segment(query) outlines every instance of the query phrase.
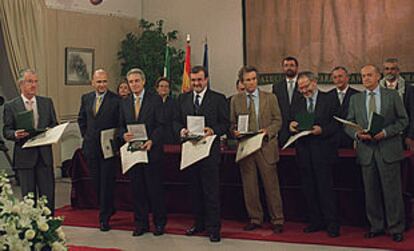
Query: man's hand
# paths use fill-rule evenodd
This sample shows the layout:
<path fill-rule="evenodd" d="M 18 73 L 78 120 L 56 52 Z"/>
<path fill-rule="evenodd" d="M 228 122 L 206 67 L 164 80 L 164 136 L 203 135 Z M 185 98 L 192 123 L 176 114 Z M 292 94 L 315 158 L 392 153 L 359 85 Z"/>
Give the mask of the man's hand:
<path fill-rule="evenodd" d="M 234 130 L 233 133 L 234 137 L 239 138 L 241 134 L 240 131 L 236 130 Z"/>
<path fill-rule="evenodd" d="M 414 140 L 410 138 L 406 137 L 408 138 L 405 138 L 405 144 L 407 145 L 407 149 L 411 151 L 414 151 Z"/>
<path fill-rule="evenodd" d="M 188 136 L 189 132 L 190 131 L 186 128 L 183 128 L 182 130 L 181 128 L 180 135 L 182 138 Z"/>
<path fill-rule="evenodd" d="M 210 136 L 214 135 L 214 132 L 212 128 L 206 127 L 205 129 L 204 127 L 204 132 L 205 136 Z"/>
<path fill-rule="evenodd" d="M 264 133 L 264 136 L 267 136 L 268 134 L 268 129 L 267 128 L 263 128 L 258 131 L 260 133 Z"/>
<path fill-rule="evenodd" d="M 29 136 L 29 133 L 22 129 L 20 130 L 16 130 L 15 133 L 15 138 L 17 139 L 21 139 Z"/>
<path fill-rule="evenodd" d="M 383 139 L 384 137 L 385 139 L 385 135 L 384 131 L 382 131 L 378 133 L 374 136 L 374 140 L 379 141 Z"/>
<path fill-rule="evenodd" d="M 321 135 L 322 133 L 322 128 L 320 126 L 316 125 L 315 124 L 312 128 L 312 134 L 315 135 Z"/>
<path fill-rule="evenodd" d="M 151 140 L 147 140 L 141 147 L 143 150 L 150 151 L 152 147 L 153 143 L 153 141 Z"/>
<path fill-rule="evenodd" d="M 127 133 L 124 133 L 123 137 L 124 141 L 129 142 L 132 140 L 134 135 L 132 134 L 134 133 L 129 132 L 125 132 Z"/>
<path fill-rule="evenodd" d="M 299 124 L 297 121 L 293 121 L 289 124 L 289 128 L 290 132 L 296 132 L 294 133 L 298 132 L 297 128 Z"/>
<path fill-rule="evenodd" d="M 373 138 L 372 138 L 370 134 L 366 133 L 367 132 L 359 131 L 361 132 L 357 132 L 357 138 L 363 141 L 372 141 Z"/>

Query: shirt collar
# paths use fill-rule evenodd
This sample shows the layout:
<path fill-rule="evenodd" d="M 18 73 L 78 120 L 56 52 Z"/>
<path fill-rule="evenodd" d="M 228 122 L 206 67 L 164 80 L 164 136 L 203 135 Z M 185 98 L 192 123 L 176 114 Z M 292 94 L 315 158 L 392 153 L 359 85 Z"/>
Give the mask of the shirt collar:
<path fill-rule="evenodd" d="M 294 80 L 293 81 L 294 85 L 297 81 L 298 76 L 297 74 L 294 78 L 290 79 L 288 79 L 286 76 L 285 80 L 286 78 L 286 83 L 289 83 L 289 80 Z"/>
<path fill-rule="evenodd" d="M 36 102 L 36 96 L 35 96 L 30 100 L 27 98 L 22 94 L 21 95 L 21 96 L 23 100 L 24 103 L 27 103 L 28 101 L 32 101 L 34 105 Z"/>
<path fill-rule="evenodd" d="M 338 94 L 342 92 L 342 93 L 346 94 L 347 90 L 348 92 L 349 86 L 348 84 L 347 87 L 343 90 L 339 90 L 337 87 L 336 90 Z"/>
<path fill-rule="evenodd" d="M 306 99 L 312 98 L 313 102 L 315 102 L 317 98 L 318 93 L 318 89 L 316 89 L 312 96 L 311 96 Z"/>
<path fill-rule="evenodd" d="M 369 93 L 373 92 L 376 94 L 374 95 L 379 95 L 380 93 L 380 86 L 378 85 L 374 90 L 370 91 L 371 90 L 366 89 L 366 95 L 369 96 Z"/>
<path fill-rule="evenodd" d="M 193 90 L 194 97 L 195 99 L 196 95 L 199 95 L 201 99 L 202 100 L 207 90 L 207 87 L 205 87 L 204 90 L 203 90 L 199 93 L 198 93 L 194 91 Z"/>
<path fill-rule="evenodd" d="M 106 95 L 107 91 L 103 92 L 105 93 L 100 94 L 97 92 L 95 92 L 95 94 L 96 98 L 101 97 L 102 98 Z"/>
<path fill-rule="evenodd" d="M 248 93 L 246 90 L 246 95 L 249 96 L 247 95 L 252 95 L 254 97 L 258 97 L 259 93 L 259 91 L 257 87 L 253 93 Z"/>
<path fill-rule="evenodd" d="M 144 88 L 138 96 L 139 100 L 142 101 L 143 100 L 144 92 L 145 94 L 145 90 Z M 133 93 L 134 101 L 138 98 L 137 97 L 135 93 Z"/>

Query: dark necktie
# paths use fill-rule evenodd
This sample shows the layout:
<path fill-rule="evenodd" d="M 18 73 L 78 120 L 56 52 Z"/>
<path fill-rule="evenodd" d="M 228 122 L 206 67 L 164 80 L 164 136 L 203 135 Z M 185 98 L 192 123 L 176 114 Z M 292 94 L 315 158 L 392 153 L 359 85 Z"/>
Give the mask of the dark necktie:
<path fill-rule="evenodd" d="M 376 107 L 375 92 L 372 92 L 372 90 L 369 94 L 370 98 L 369 103 L 369 117 L 372 113 L 376 112 Z"/>
<path fill-rule="evenodd" d="M 194 106 L 195 106 L 195 110 L 196 114 L 198 114 L 200 109 L 200 97 L 201 99 L 200 95 L 197 94 L 195 99 Z"/>
<path fill-rule="evenodd" d="M 309 113 L 313 113 L 314 111 L 314 109 L 313 98 L 308 98 L 309 103 L 308 104 L 307 110 Z"/>
<path fill-rule="evenodd" d="M 257 119 L 255 105 L 254 101 L 253 96 L 254 95 L 250 94 L 248 96 L 250 104 L 249 105 L 249 131 L 256 132 L 258 129 L 257 123 Z"/>

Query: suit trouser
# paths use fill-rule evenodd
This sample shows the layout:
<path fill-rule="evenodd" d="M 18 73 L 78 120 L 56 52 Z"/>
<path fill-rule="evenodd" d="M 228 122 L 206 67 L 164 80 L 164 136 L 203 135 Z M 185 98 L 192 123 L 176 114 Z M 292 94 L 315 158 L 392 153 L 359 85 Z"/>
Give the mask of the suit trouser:
<path fill-rule="evenodd" d="M 114 199 L 114 195 L 116 172 L 116 168 L 119 166 L 116 164 L 117 158 L 113 158 L 105 159 L 99 157 L 95 159 L 87 159 L 88 166 L 90 171 L 90 174 L 93 180 L 99 204 L 99 221 L 104 222 L 109 221 L 111 215 L 115 212 Z"/>
<path fill-rule="evenodd" d="M 366 211 L 368 219 L 371 225 L 371 231 L 376 232 L 384 230 L 388 225 L 388 230 L 391 234 L 396 233 L 402 233 L 405 227 L 404 218 L 404 211 L 401 184 L 400 162 L 385 163 L 378 148 L 374 149 L 373 159 L 369 165 L 363 165 L 361 168 L 364 182 L 366 206 Z"/>
<path fill-rule="evenodd" d="M 309 218 L 310 224 L 317 225 L 328 225 L 332 224 L 336 225 L 339 224 L 337 217 L 336 206 L 336 197 L 333 188 L 333 184 L 332 169 L 329 162 L 331 156 L 322 156 L 321 154 L 324 150 L 320 148 L 320 145 L 311 146 L 312 142 L 308 142 L 308 144 L 304 145 L 299 149 L 297 147 L 297 160 L 301 170 L 302 188 L 307 204 L 309 212 Z"/>
<path fill-rule="evenodd" d="M 193 206 L 193 210 L 195 217 L 195 225 L 201 228 L 205 227 L 209 233 L 220 231 L 221 226 L 220 215 L 219 170 L 219 153 L 214 154 L 214 153 L 207 158 L 189 167 L 191 174 L 191 191 Z M 213 145 L 212 153 L 215 150 Z"/>
<path fill-rule="evenodd" d="M 167 220 L 163 185 L 161 175 L 161 167 L 159 163 L 151 163 L 149 164 L 138 164 L 134 166 L 129 170 L 128 175 L 130 177 L 133 194 L 134 215 L 135 219 L 135 225 L 145 228 L 149 226 L 148 215 L 151 207 L 153 215 L 153 221 L 155 226 L 165 226 Z"/>
<path fill-rule="evenodd" d="M 39 196 L 46 196 L 48 201 L 47 204 L 48 208 L 52 211 L 52 214 L 54 214 L 55 204 L 55 185 L 54 172 L 53 167 L 45 164 L 42 158 L 38 156 L 36 164 L 33 168 L 24 168 L 18 169 L 18 173 L 20 180 L 21 191 L 23 196 L 27 195 L 30 192 L 35 195 L 35 199 L 38 198 L 36 190 L 38 190 Z"/>
<path fill-rule="evenodd" d="M 266 198 L 268 211 L 271 219 L 270 220 L 272 224 L 283 224 L 284 220 L 282 202 L 280 192 L 279 181 L 276 167 L 276 163 L 272 164 L 267 163 L 261 150 L 243 159 L 240 163 L 240 168 L 243 186 L 245 204 L 251 223 L 259 224 L 263 224 L 263 211 L 260 199 L 257 171 L 259 171 L 264 187 Z"/>

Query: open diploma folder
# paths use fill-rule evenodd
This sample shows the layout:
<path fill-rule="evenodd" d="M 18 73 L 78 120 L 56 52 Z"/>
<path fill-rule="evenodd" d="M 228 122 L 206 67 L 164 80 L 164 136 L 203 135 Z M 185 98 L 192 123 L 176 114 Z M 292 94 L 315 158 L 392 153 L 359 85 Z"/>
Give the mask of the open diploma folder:
<path fill-rule="evenodd" d="M 65 133 L 76 129 L 77 124 L 72 123 L 74 124 L 72 126 L 68 126 L 71 124 L 68 122 L 58 125 L 30 139 L 24 144 L 22 148 L 26 148 L 42 146 L 54 144 L 58 142 L 63 135 Z"/>
<path fill-rule="evenodd" d="M 335 117 L 333 118 L 342 123 L 346 126 L 350 127 L 356 130 L 357 131 L 362 131 L 367 133 L 373 136 L 380 132 L 384 129 L 384 118 L 383 116 L 376 113 L 372 113 L 370 116 L 369 121 L 368 128 L 364 129 L 359 125 L 351 121 L 350 121 L 334 116 Z"/>
<path fill-rule="evenodd" d="M 211 135 L 213 136 L 208 136 L 201 140 L 195 143 L 191 141 L 186 141 L 186 142 L 182 144 L 181 157 L 180 170 L 182 170 L 195 163 L 209 156 L 210 155 L 210 151 L 215 138 L 218 136 L 216 135 Z"/>
<path fill-rule="evenodd" d="M 141 163 L 148 163 L 148 156 L 147 151 L 132 151 L 128 150 L 129 142 L 126 142 L 120 149 L 121 160 L 122 172 L 124 174 L 131 168 L 135 165 Z"/>
<path fill-rule="evenodd" d="M 290 137 L 289 138 L 288 140 L 282 148 L 283 151 L 285 149 L 297 140 L 302 137 L 312 134 L 312 131 L 310 130 L 305 130 L 307 131 L 302 131 Z"/>
<path fill-rule="evenodd" d="M 235 161 L 237 162 L 259 150 L 262 146 L 263 139 L 265 135 L 264 133 L 261 133 L 254 136 L 243 139 L 240 141 L 237 150 L 236 156 L 236 160 Z"/>

